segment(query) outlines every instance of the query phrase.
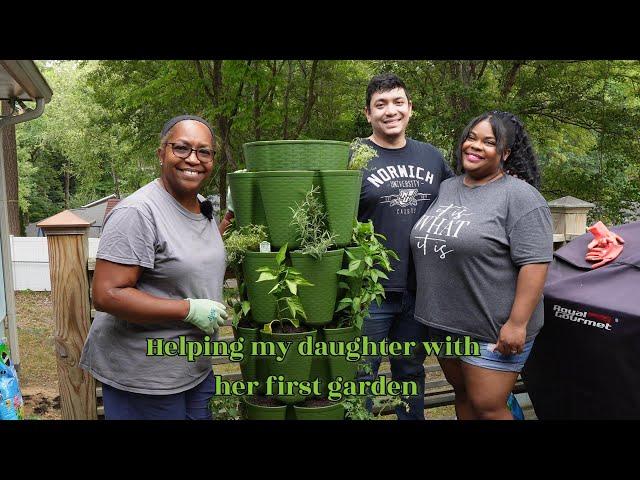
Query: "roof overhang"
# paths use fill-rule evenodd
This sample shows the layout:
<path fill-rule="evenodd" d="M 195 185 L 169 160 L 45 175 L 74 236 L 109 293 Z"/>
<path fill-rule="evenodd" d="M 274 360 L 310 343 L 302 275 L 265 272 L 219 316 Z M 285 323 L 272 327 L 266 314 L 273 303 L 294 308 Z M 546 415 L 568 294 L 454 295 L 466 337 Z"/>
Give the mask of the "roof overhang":
<path fill-rule="evenodd" d="M 32 60 L 0 60 L 0 100 L 7 100 L 15 98 L 24 101 L 34 101 L 38 98 L 43 98 L 46 104 L 51 100 L 52 90 Z"/>

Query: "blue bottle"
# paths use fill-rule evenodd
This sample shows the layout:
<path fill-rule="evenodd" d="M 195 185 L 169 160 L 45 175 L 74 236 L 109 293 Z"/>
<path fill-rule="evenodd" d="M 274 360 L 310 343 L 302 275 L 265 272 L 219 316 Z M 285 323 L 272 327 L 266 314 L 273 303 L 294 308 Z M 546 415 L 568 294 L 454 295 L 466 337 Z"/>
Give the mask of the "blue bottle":
<path fill-rule="evenodd" d="M 510 393 L 507 401 L 507 405 L 515 421 L 516 420 L 524 420 L 524 414 L 522 409 L 517 400 L 517 399 L 513 393 Z"/>

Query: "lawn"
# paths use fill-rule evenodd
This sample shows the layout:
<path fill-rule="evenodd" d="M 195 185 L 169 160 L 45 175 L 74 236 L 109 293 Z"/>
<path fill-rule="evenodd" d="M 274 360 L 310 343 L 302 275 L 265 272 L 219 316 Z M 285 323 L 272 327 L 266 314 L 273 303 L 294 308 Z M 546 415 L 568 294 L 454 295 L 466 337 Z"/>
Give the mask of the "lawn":
<path fill-rule="evenodd" d="M 19 376 L 21 389 L 25 403 L 25 419 L 60 419 L 59 394 L 57 376 L 57 368 L 54 345 L 55 326 L 50 292 L 38 292 L 24 291 L 16 293 L 17 325 L 19 340 L 21 360 Z"/>

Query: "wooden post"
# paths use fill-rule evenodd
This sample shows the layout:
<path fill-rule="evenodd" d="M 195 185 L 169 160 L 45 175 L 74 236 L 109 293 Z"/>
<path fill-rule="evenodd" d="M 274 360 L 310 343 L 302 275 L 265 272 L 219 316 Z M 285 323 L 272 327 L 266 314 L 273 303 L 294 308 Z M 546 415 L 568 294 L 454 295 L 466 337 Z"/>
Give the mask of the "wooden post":
<path fill-rule="evenodd" d="M 554 244 L 560 243 L 561 245 L 572 240 L 576 237 L 582 235 L 586 232 L 587 224 L 587 215 L 590 209 L 596 206 L 594 204 L 581 200 L 571 196 L 566 196 L 559 199 L 554 200 L 548 203 L 552 216 L 554 227 Z"/>
<path fill-rule="evenodd" d="M 78 366 L 83 346 L 88 334 L 90 323 L 89 281 L 87 268 L 88 252 L 88 233 L 90 224 L 68 210 L 37 223 L 42 228 L 47 238 L 53 306 L 56 328 L 55 339 L 62 418 L 75 420 L 86 419 L 97 419 L 96 400 L 96 383 L 94 378 Z"/>

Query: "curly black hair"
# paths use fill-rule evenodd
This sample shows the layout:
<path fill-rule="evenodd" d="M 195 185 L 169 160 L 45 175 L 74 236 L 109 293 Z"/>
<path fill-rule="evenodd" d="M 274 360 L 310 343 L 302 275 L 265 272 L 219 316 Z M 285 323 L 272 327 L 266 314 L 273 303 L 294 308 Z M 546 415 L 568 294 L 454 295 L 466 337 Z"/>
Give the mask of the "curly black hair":
<path fill-rule="evenodd" d="M 525 181 L 537 189 L 540 190 L 540 175 L 537 157 L 534 151 L 527 133 L 521 120 L 515 115 L 511 113 L 496 110 L 488 113 L 501 120 L 505 127 L 507 140 L 507 146 L 510 150 L 510 154 L 504 163 L 504 167 L 505 173 L 516 177 Z"/>

